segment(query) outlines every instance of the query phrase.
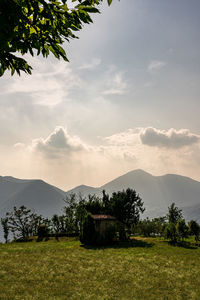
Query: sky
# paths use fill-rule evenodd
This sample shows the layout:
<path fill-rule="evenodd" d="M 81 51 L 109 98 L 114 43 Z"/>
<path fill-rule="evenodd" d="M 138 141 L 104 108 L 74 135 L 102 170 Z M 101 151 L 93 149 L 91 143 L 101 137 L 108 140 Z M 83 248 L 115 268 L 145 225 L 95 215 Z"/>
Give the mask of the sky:
<path fill-rule="evenodd" d="M 86 25 L 79 33 L 79 39 L 64 44 L 70 63 L 60 61 L 51 56 L 47 60 L 39 56 L 27 58 L 34 69 L 32 75 L 11 76 L 9 72 L 0 78 L 0 175 L 21 178 L 39 178 L 66 190 L 81 184 L 100 186 L 129 171 L 136 169 L 142 169 L 154 175 L 173 173 L 191 177 L 200 181 L 200 122 L 199 117 L 200 101 L 200 0 L 120 0 L 113 0 L 113 4 L 109 7 L 104 3 L 101 7 L 101 14 L 93 15 L 94 24 Z"/>

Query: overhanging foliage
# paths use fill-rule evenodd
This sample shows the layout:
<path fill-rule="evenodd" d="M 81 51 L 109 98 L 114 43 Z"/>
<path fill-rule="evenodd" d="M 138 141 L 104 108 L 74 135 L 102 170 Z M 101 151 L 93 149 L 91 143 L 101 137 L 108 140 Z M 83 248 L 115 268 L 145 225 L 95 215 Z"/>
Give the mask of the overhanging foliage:
<path fill-rule="evenodd" d="M 32 67 L 28 64 L 26 60 L 20 57 L 15 55 L 15 53 L 19 53 L 22 55 L 28 53 L 34 56 L 35 52 L 38 56 L 40 53 L 46 58 L 51 52 L 57 59 L 62 58 L 66 61 L 68 61 L 66 53 L 62 46 L 65 40 L 69 41 L 70 39 L 77 38 L 75 33 L 82 29 L 84 23 L 88 24 L 92 22 L 91 13 L 99 13 L 99 5 L 105 0 L 71 0 L 75 3 L 71 9 L 69 6 L 69 0 L 0 0 L 0 77 L 4 74 L 5 70 L 11 70 L 12 75 L 16 72 L 20 75 L 21 70 L 31 75 Z M 113 0 L 106 0 L 109 6 Z"/>

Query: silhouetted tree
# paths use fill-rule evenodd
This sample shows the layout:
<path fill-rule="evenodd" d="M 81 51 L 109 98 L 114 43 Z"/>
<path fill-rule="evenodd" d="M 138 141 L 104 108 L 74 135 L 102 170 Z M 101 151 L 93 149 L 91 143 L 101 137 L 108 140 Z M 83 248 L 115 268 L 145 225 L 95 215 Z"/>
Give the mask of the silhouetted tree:
<path fill-rule="evenodd" d="M 152 221 L 148 218 L 145 219 L 140 221 L 139 221 L 137 225 L 135 227 L 135 231 L 141 235 L 143 235 L 147 237 L 148 237 L 155 234 L 154 222 Z"/>
<path fill-rule="evenodd" d="M 66 197 L 65 201 L 66 205 L 63 209 L 65 222 L 66 226 L 67 233 L 69 234 L 73 234 L 78 233 L 78 228 L 76 215 L 76 211 L 78 204 L 76 199 L 76 195 L 74 194 L 70 194 L 70 195 Z"/>
<path fill-rule="evenodd" d="M 51 222 L 52 220 L 52 226 L 53 232 L 57 235 L 59 234 L 60 230 L 60 223 L 59 216 L 56 214 L 55 213 L 52 217 Z"/>
<path fill-rule="evenodd" d="M 176 231 L 176 226 L 175 224 L 171 222 L 172 223 L 168 223 L 165 229 L 164 233 L 164 237 L 167 239 L 169 239 L 172 243 L 176 243 L 178 239 L 177 230 Z"/>
<path fill-rule="evenodd" d="M 172 223 L 176 225 L 179 219 L 182 219 L 182 210 L 175 206 L 175 203 L 173 203 L 168 207 L 168 211 L 167 218 L 169 223 Z"/>
<path fill-rule="evenodd" d="M 125 190 L 113 193 L 110 199 L 109 204 L 109 210 L 108 211 L 111 215 L 116 217 L 118 221 L 122 222 L 127 228 L 130 234 L 131 225 L 136 224 L 138 223 L 140 216 L 140 214 L 144 212 L 145 208 L 143 207 L 144 203 L 143 204 L 142 200 L 135 190 L 128 188 L 125 192 Z"/>
<path fill-rule="evenodd" d="M 105 210 L 102 199 L 100 198 L 95 195 L 88 195 L 88 200 L 85 205 L 86 210 L 92 214 L 101 214 L 105 213 Z"/>
<path fill-rule="evenodd" d="M 154 224 L 154 233 L 161 236 L 163 235 L 166 225 L 166 220 L 167 220 L 166 216 L 162 216 L 164 217 L 159 217 L 152 219 L 152 221 Z"/>
<path fill-rule="evenodd" d="M 196 242 L 199 241 L 200 231 L 200 227 L 198 223 L 196 221 L 192 220 L 188 223 L 188 225 L 190 234 L 195 236 L 195 240 Z"/>
<path fill-rule="evenodd" d="M 102 202 L 103 202 L 103 206 L 105 210 L 106 213 L 109 209 L 109 196 L 110 195 L 106 194 L 105 190 L 102 191 L 103 195 Z"/>
<path fill-rule="evenodd" d="M 49 230 L 48 226 L 47 226 L 44 224 L 40 224 L 38 227 L 37 233 L 38 237 L 37 241 L 39 241 L 37 242 L 42 241 L 45 237 L 46 239 L 48 238 Z"/>
<path fill-rule="evenodd" d="M 7 223 L 9 228 L 13 234 L 14 237 L 16 237 L 24 239 L 28 238 L 29 236 L 33 234 L 34 229 L 35 225 L 38 220 L 38 216 L 34 213 L 32 213 L 30 209 L 28 209 L 24 206 L 22 206 L 17 209 L 15 206 L 12 212 L 8 212 L 6 215 L 7 219 L 8 217 L 8 221 Z"/>
<path fill-rule="evenodd" d="M 85 198 L 82 198 L 80 194 L 79 197 L 79 201 L 77 205 L 75 214 L 77 227 L 79 235 L 81 233 L 82 229 L 83 221 L 85 217 L 87 214 L 86 206 L 86 202 Z"/>
<path fill-rule="evenodd" d="M 8 221 L 8 217 L 4 218 L 1 218 L 1 223 L 3 228 L 5 243 L 9 242 L 8 241 L 9 230 Z"/>
<path fill-rule="evenodd" d="M 95 228 L 94 221 L 91 215 L 91 213 L 87 213 L 87 214 L 84 219 L 83 222 L 82 230 L 80 235 L 80 239 L 81 243 L 85 244 L 86 245 L 92 245 L 96 244 L 96 233 Z"/>
<path fill-rule="evenodd" d="M 188 237 L 188 228 L 186 224 L 184 219 L 179 219 L 176 225 L 176 228 L 178 237 L 182 239 L 183 240 Z"/>

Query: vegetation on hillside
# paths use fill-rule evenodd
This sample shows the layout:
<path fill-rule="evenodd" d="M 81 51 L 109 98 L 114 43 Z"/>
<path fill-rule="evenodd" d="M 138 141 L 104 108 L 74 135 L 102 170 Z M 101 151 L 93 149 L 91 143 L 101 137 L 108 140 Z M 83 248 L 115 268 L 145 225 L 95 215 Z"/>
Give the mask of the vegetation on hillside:
<path fill-rule="evenodd" d="M 83 226 L 86 226 L 86 217 L 88 213 L 95 214 L 108 214 L 114 216 L 122 225 L 119 227 L 124 227 L 130 234 L 131 230 L 131 226 L 135 225 L 139 222 L 140 214 L 144 212 L 144 209 L 142 200 L 135 190 L 129 189 L 125 191 L 115 193 L 114 192 L 110 198 L 103 190 L 103 197 L 101 198 L 89 195 L 88 199 L 83 198 L 80 196 L 78 202 L 74 193 L 65 199 L 66 206 L 63 209 L 63 214 L 59 216 L 55 214 L 51 219 L 44 218 L 33 213 L 28 209 L 23 206 L 19 208 L 14 207 L 13 211 L 6 214 L 6 217 L 1 219 L 4 231 L 4 236 L 7 243 L 8 240 L 8 234 L 11 233 L 14 239 L 20 239 L 25 240 L 34 235 L 38 235 L 40 240 L 43 237 L 50 235 L 61 236 L 75 236 L 82 235 Z"/>
<path fill-rule="evenodd" d="M 130 237 L 130 234 L 135 235 L 139 234 L 147 237 L 154 236 L 158 236 L 163 237 L 168 240 L 173 244 L 177 244 L 184 241 L 189 236 L 194 236 L 195 242 L 199 242 L 200 230 L 200 226 L 195 220 L 191 220 L 187 225 L 184 219 L 181 211 L 173 202 L 169 207 L 166 216 L 154 218 L 153 220 L 147 219 L 140 220 L 140 216 L 145 210 L 142 200 L 135 190 L 129 189 L 117 192 L 114 192 L 110 198 L 104 190 L 102 198 L 90 194 L 87 199 L 80 196 L 78 200 L 75 194 L 72 194 L 65 199 L 66 204 L 61 215 L 53 215 L 51 219 L 45 218 L 34 213 L 29 209 L 23 206 L 19 208 L 14 207 L 13 211 L 6 214 L 5 218 L 1 219 L 6 244 L 10 238 L 16 240 L 27 240 L 32 236 L 38 236 L 38 241 L 54 236 L 57 238 L 61 236 L 80 236 L 82 242 L 86 244 L 94 244 L 101 245 L 109 244 L 114 241 L 124 240 Z M 116 218 L 115 224 L 106 229 L 103 235 L 96 232 L 94 221 L 90 216 L 92 215 L 109 215 Z"/>

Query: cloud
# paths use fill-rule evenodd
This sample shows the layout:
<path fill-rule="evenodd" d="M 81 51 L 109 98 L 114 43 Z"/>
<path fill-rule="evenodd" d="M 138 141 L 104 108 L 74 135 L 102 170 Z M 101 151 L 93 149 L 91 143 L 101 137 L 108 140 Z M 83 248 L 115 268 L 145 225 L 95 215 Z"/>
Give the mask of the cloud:
<path fill-rule="evenodd" d="M 45 61 L 42 62 L 37 58 L 31 60 L 31 64 L 34 69 L 33 73 L 30 77 L 23 73 L 20 77 L 14 76 L 9 82 L 1 93 L 6 94 L 16 94 L 18 93 L 26 95 L 32 99 L 34 104 L 42 105 L 47 106 L 54 106 L 62 102 L 69 93 L 76 87 L 81 87 L 82 82 L 79 76 L 75 74 L 66 62 L 62 61 L 58 61 L 54 62 L 48 61 L 48 65 Z"/>
<path fill-rule="evenodd" d="M 23 143 L 16 143 L 15 145 L 14 143 L 14 148 L 18 150 L 24 150 L 25 146 L 25 144 Z"/>
<path fill-rule="evenodd" d="M 109 144 L 114 145 L 132 145 L 138 143 L 138 135 L 140 131 L 140 128 L 136 128 L 134 129 L 129 129 L 125 131 L 111 135 L 111 136 L 104 138 Z"/>
<path fill-rule="evenodd" d="M 167 131 L 163 130 L 161 130 L 151 127 L 142 130 L 140 134 L 140 137 L 142 144 L 150 146 L 164 147 L 167 148 L 180 148 L 185 146 L 189 146 L 196 143 L 200 141 L 200 136 L 192 133 L 187 129 L 184 129 L 176 130 L 172 128 Z"/>
<path fill-rule="evenodd" d="M 93 58 L 95 59 L 92 59 L 90 63 L 86 63 L 80 66 L 79 69 L 82 70 L 90 70 L 94 69 L 101 64 L 101 59 L 97 58 Z"/>
<path fill-rule="evenodd" d="M 35 139 L 32 141 L 31 150 L 35 152 L 39 152 L 44 154 L 48 157 L 53 158 L 55 158 L 61 155 L 68 155 L 71 153 L 78 151 L 86 150 L 88 149 L 86 145 L 82 142 L 80 138 L 76 136 L 70 136 L 65 128 L 61 126 L 57 126 L 55 129 L 46 139 L 42 138 Z"/>
<path fill-rule="evenodd" d="M 149 64 L 147 69 L 148 69 L 149 72 L 159 70 L 165 66 L 166 66 L 166 62 L 157 60 L 152 60 Z"/>
<path fill-rule="evenodd" d="M 108 89 L 104 90 L 103 95 L 122 95 L 126 93 L 127 89 L 127 84 L 123 78 L 123 74 L 122 72 L 118 72 L 113 75 L 112 76 L 112 77 L 108 79 L 107 84 L 107 88 Z"/>
<path fill-rule="evenodd" d="M 48 136 L 35 139 L 28 146 L 22 143 L 15 144 L 12 151 L 12 156 L 16 161 L 14 165 L 16 170 L 20 167 L 20 170 L 26 173 L 29 166 L 32 176 L 43 178 L 50 182 L 72 187 L 77 184 L 98 185 L 103 184 L 120 174 L 125 173 L 131 170 L 140 168 L 154 174 L 173 173 L 185 174 L 186 169 L 191 174 L 196 173 L 198 177 L 200 172 L 193 167 L 199 161 L 200 143 L 198 143 L 200 136 L 192 133 L 188 130 L 184 129 L 179 130 L 171 129 L 167 131 L 156 129 L 151 127 L 145 128 L 132 128 L 112 135 L 104 138 L 97 145 L 87 143 L 79 137 L 71 134 L 62 126 L 57 126 Z M 2 160 L 3 170 L 9 170 Z"/>

